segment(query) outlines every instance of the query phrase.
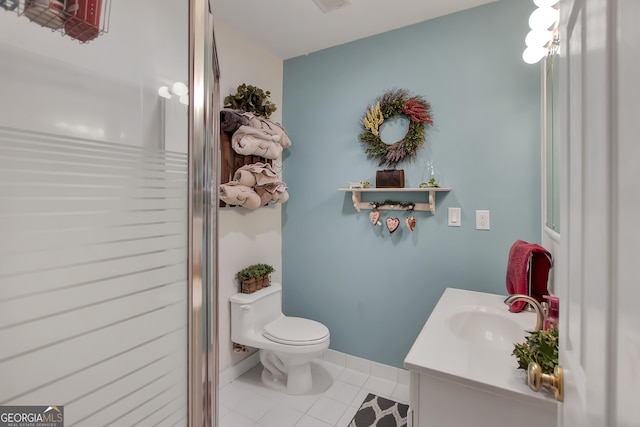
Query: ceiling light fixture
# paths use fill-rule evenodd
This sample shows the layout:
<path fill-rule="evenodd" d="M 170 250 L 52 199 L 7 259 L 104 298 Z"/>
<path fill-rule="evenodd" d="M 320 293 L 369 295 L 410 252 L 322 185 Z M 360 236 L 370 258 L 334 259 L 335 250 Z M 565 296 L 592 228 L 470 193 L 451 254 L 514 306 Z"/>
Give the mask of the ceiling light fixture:
<path fill-rule="evenodd" d="M 531 13 L 528 23 L 531 29 L 525 39 L 526 48 L 522 55 L 523 60 L 529 64 L 534 64 L 538 62 L 547 55 L 558 53 L 558 32 L 559 10 L 553 7 L 559 0 L 533 0 L 538 8 Z"/>
<path fill-rule="evenodd" d="M 166 86 L 161 86 L 158 90 L 158 95 L 164 98 L 169 99 L 172 97 L 171 93 L 169 92 L 169 88 Z"/>
<path fill-rule="evenodd" d="M 326 13 L 348 6 L 352 3 L 348 0 L 313 0 L 314 2 L 322 12 Z"/>

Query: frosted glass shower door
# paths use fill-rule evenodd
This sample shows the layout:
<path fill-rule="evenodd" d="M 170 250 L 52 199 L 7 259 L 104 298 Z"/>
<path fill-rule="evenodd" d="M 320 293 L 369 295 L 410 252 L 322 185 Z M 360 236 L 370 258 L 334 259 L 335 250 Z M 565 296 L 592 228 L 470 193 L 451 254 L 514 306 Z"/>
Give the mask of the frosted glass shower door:
<path fill-rule="evenodd" d="M 0 128 L 0 405 L 64 405 L 65 426 L 187 425 L 187 155 L 146 148 Z"/>

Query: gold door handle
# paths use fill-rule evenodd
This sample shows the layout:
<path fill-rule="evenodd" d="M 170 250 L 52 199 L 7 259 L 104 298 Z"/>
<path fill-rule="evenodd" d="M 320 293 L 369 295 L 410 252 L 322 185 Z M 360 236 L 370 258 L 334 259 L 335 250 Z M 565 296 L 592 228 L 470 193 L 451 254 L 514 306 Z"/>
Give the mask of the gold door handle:
<path fill-rule="evenodd" d="M 536 392 L 541 390 L 544 385 L 553 389 L 555 397 L 558 401 L 563 401 L 564 394 L 563 383 L 563 371 L 560 366 L 556 366 L 553 374 L 544 374 L 539 364 L 531 362 L 528 367 L 528 382 L 530 389 Z"/>

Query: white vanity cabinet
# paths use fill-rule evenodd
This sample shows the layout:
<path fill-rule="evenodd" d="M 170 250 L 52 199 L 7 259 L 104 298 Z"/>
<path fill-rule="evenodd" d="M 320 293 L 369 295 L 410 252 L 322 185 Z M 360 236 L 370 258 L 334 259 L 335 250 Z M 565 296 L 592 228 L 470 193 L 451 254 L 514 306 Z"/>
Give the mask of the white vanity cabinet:
<path fill-rule="evenodd" d="M 524 341 L 525 330 L 535 325 L 535 313 L 510 313 L 507 306 L 503 304 L 504 296 L 447 288 L 405 359 L 404 367 L 410 371 L 410 404 L 413 420 L 413 427 L 442 427 L 463 426 L 486 427 L 507 426 L 530 427 L 556 427 L 557 403 L 550 392 L 536 393 L 530 390 L 526 382 L 526 372 L 517 369 L 517 361 L 511 354 L 513 343 Z"/>

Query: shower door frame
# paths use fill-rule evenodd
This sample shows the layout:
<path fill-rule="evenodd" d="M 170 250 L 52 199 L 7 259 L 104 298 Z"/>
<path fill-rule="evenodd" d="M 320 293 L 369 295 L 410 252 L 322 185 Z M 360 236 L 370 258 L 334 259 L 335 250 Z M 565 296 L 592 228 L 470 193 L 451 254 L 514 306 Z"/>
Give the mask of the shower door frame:
<path fill-rule="evenodd" d="M 218 169 L 217 140 L 219 121 L 216 114 L 218 93 L 219 69 L 213 32 L 213 17 L 209 0 L 189 0 L 189 91 L 190 95 L 189 110 L 189 175 L 188 286 L 189 311 L 188 326 L 189 330 L 188 359 L 188 423 L 189 427 L 202 426 L 217 426 L 218 401 L 217 272 L 217 203 L 211 203 L 212 199 L 217 201 L 217 179 L 215 173 Z"/>

